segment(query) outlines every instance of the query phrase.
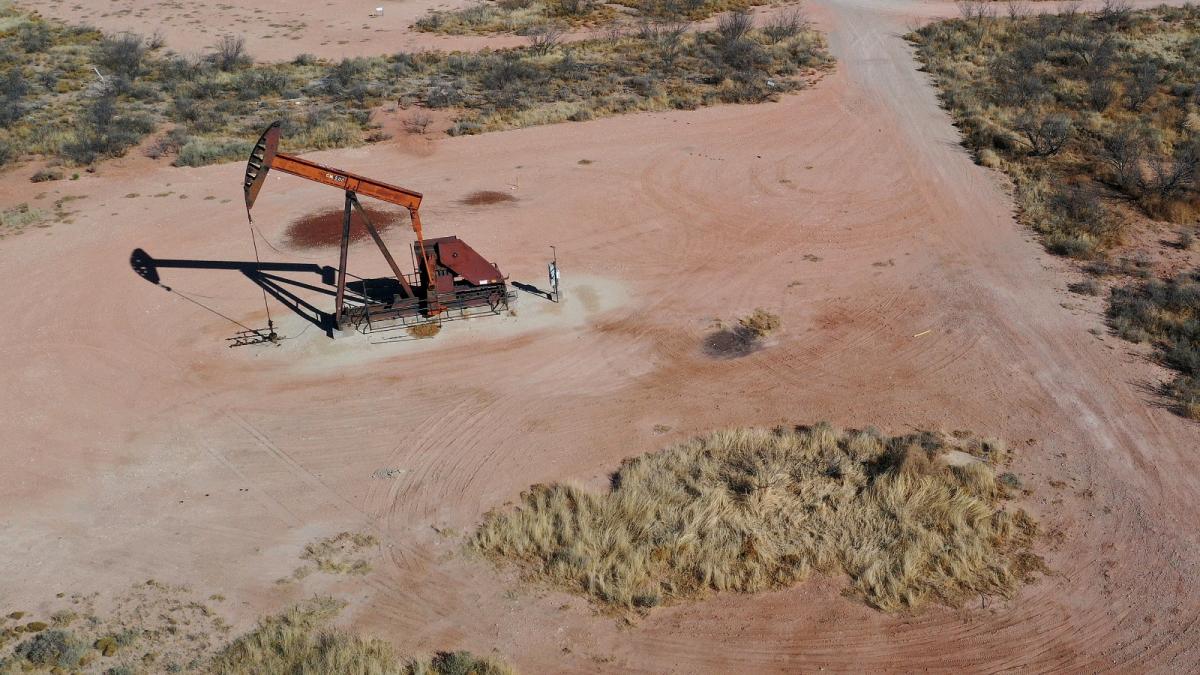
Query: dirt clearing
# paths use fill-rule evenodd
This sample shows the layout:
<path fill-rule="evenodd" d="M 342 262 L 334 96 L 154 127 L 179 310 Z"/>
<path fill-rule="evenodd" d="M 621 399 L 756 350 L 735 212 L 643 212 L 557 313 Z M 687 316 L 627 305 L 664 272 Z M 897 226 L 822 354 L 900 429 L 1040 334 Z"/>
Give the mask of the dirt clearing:
<path fill-rule="evenodd" d="M 839 64 L 820 84 L 771 104 L 650 113 L 441 140 L 419 158 L 398 143 L 310 154 L 317 161 L 421 190 L 426 236 L 458 235 L 520 282 L 543 286 L 550 245 L 556 245 L 565 289 L 560 305 L 523 293 L 514 315 L 447 324 L 433 339 L 372 344 L 363 337 L 331 340 L 277 303 L 271 308 L 283 339 L 278 347 L 228 349 L 233 324 L 139 277 L 128 264 L 135 247 L 163 259 L 252 262 L 242 199 L 243 165 L 151 169 L 132 155 L 75 181 L 0 183 L 0 204 L 51 212 L 57 199 L 84 195 L 71 219 L 0 240 L 8 293 L 1 294 L 0 425 L 5 482 L 0 494 L 0 616 L 17 609 L 49 616 L 54 595 L 123 589 L 151 578 L 237 599 L 226 608 L 235 635 L 315 594 L 347 599 L 337 626 L 388 640 L 398 654 L 430 654 L 442 648 L 500 655 L 521 672 L 647 672 L 985 670 L 1187 672 L 1200 660 L 1199 426 L 1149 403 L 1143 384 L 1163 374 L 1106 333 L 1099 308 L 1071 307 L 1063 268 L 1014 219 L 1002 176 L 974 164 L 902 37 L 922 12 L 958 13 L 948 5 L 827 0 L 807 6 Z M 631 630 L 572 593 L 522 586 L 516 574 L 461 552 L 467 533 L 531 485 L 573 481 L 600 492 L 623 458 L 731 427 L 773 425 L 824 418 L 843 428 L 968 430 L 1011 441 L 1021 506 L 1040 522 L 1050 574 L 1004 597 L 896 617 L 840 596 L 845 581 L 824 579 L 752 596 L 732 593 L 655 609 Z M 246 325 L 265 325 L 262 291 L 236 270 L 210 267 L 163 269 L 163 283 Z M 342 532 L 369 533 L 380 543 L 366 575 L 314 574 L 284 585 L 305 545 Z M 765 306 L 782 321 L 771 346 L 738 359 L 711 359 L 699 347 L 716 317 L 741 316 Z M 277 244 L 297 215 L 329 210 L 329 188 L 282 179 L 255 204 L 255 227 Z M 265 262 L 336 265 L 330 251 L 259 247 Z M 519 201 L 498 209 L 457 203 L 471 189 L 510 185 Z M 369 241 L 352 250 L 350 273 L 371 277 L 388 269 Z M 411 241 L 405 227 L 386 233 L 394 251 Z M 303 297 L 327 309 L 329 296 L 302 290 Z M 215 5 L 193 11 L 216 26 Z M 386 54 L 409 46 L 388 40 Z"/>

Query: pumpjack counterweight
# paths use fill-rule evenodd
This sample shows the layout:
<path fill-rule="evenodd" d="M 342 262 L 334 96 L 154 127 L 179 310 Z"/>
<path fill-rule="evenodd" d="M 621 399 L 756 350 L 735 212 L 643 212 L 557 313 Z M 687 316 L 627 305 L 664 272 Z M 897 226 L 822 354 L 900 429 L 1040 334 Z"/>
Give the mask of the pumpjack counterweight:
<path fill-rule="evenodd" d="M 251 152 L 245 172 L 244 191 L 248 217 L 271 169 L 344 190 L 344 214 L 340 243 L 334 317 L 337 327 L 361 326 L 369 330 L 380 322 L 398 322 L 403 325 L 412 325 L 468 316 L 480 313 L 497 313 L 507 308 L 510 297 L 506 279 L 498 268 L 457 237 L 450 236 L 424 240 L 419 210 L 423 197 L 421 193 L 277 151 L 281 134 L 281 122 L 273 122 L 262 134 Z M 407 208 L 416 240 L 413 245 L 414 274 L 406 274 L 400 268 L 359 200 L 359 194 Z M 351 222 L 355 211 L 392 270 L 392 278 L 361 281 L 356 293 L 366 301 L 349 307 L 346 300 L 348 254 Z"/>

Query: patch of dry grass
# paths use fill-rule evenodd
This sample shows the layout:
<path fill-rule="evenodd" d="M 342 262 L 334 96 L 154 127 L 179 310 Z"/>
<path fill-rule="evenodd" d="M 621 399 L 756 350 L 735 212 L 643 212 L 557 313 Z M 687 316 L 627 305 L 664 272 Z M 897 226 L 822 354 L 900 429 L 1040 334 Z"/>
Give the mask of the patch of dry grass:
<path fill-rule="evenodd" d="M 1005 508 L 1006 489 L 996 481 L 995 468 L 1004 458 L 1004 448 L 997 442 L 932 434 L 885 437 L 874 431 L 841 431 L 822 424 L 793 430 L 739 429 L 721 432 L 623 462 L 608 493 L 598 494 L 570 484 L 536 485 L 523 494 L 519 508 L 488 513 L 472 539 L 471 547 L 497 560 L 518 563 L 530 576 L 587 596 L 610 608 L 625 611 L 698 597 L 713 591 L 755 592 L 790 586 L 816 574 L 847 574 L 850 594 L 884 611 L 915 609 L 932 602 L 954 606 L 983 594 L 1008 598 L 1044 564 L 1030 551 L 1037 525 L 1023 510 Z"/>
<path fill-rule="evenodd" d="M 722 322 L 718 322 L 716 330 L 706 337 L 703 344 L 704 353 L 714 358 L 738 358 L 749 355 L 762 348 L 765 338 L 781 327 L 781 321 L 778 316 L 763 309 L 759 308 L 749 315 L 739 318 L 735 326 L 727 326 Z"/>
<path fill-rule="evenodd" d="M 742 329 L 743 329 L 757 338 L 762 338 L 767 336 L 781 327 L 781 321 L 779 316 L 760 308 L 758 308 L 748 315 L 739 319 L 738 322 Z"/>
<path fill-rule="evenodd" d="M 296 675 L 323 675 L 327 673 L 346 673 L 414 675 L 514 675 L 515 671 L 506 665 L 491 659 L 475 657 L 465 652 L 440 653 L 430 659 L 403 661 L 388 643 L 374 638 L 364 638 L 329 625 L 345 604 L 330 598 L 314 598 L 281 614 L 261 620 L 256 628 L 234 641 L 217 655 L 208 671 L 217 675 L 256 675 L 264 673 L 286 673 Z"/>
<path fill-rule="evenodd" d="M 432 322 L 419 324 L 412 326 L 407 329 L 407 333 L 412 337 L 420 339 L 431 338 L 440 333 L 442 327 L 440 323 L 434 323 Z"/>
<path fill-rule="evenodd" d="M 137 673 L 146 672 L 200 672 L 209 659 L 227 640 L 229 626 L 216 611 L 188 588 L 146 580 L 111 598 L 102 598 L 97 594 L 63 594 L 47 604 L 59 609 L 27 615 L 20 610 L 0 618 L 0 673 L 37 672 Z M 35 616 L 48 620 L 28 621 Z"/>
<path fill-rule="evenodd" d="M 420 675 L 514 675 L 515 671 L 503 663 L 464 652 L 441 652 L 426 658 L 402 658 L 382 639 L 364 638 L 330 625 L 346 604 L 329 597 L 315 597 L 278 614 L 263 618 L 253 630 L 230 640 L 228 624 L 208 606 L 192 598 L 190 590 L 149 581 L 110 602 L 100 600 L 96 594 L 70 596 L 70 609 L 52 613 L 51 624 L 41 621 L 21 621 L 29 616 L 18 610 L 0 618 L 0 673 L 101 673 L 115 675 L 150 673 L 200 673 L 225 675 L 262 674 L 322 675 L 333 673 Z M 224 597 L 215 594 L 209 599 L 220 602 Z"/>
<path fill-rule="evenodd" d="M 359 575 L 368 573 L 371 568 L 364 556 L 364 552 L 377 546 L 379 540 L 373 535 L 361 533 L 342 532 L 338 535 L 307 544 L 300 557 L 314 564 L 319 571 L 334 574 L 350 574 Z"/>

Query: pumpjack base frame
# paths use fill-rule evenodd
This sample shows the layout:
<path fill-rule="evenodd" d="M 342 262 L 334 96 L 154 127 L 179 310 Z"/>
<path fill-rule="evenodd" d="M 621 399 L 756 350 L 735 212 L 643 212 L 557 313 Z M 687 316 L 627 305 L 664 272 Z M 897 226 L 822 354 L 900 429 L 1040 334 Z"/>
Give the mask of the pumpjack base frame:
<path fill-rule="evenodd" d="M 339 319 L 340 326 L 364 333 L 368 333 L 395 329 L 405 329 L 421 325 L 436 324 L 482 316 L 497 315 L 509 310 L 516 297 L 515 292 L 509 290 L 506 284 L 497 284 L 489 286 L 463 288 L 452 294 L 442 294 L 435 298 L 425 299 L 420 298 L 400 299 L 390 303 L 374 302 L 345 306 Z M 441 310 L 433 315 L 429 313 L 428 308 L 435 303 Z"/>

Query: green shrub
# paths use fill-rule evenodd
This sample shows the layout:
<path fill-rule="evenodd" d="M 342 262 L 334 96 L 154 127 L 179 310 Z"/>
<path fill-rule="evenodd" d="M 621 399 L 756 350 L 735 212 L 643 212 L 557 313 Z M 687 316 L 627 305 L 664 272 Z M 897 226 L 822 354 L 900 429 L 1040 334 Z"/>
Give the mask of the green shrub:
<path fill-rule="evenodd" d="M 181 147 L 178 155 L 173 164 L 177 166 L 197 167 L 226 161 L 243 160 L 248 157 L 253 143 L 248 141 L 241 140 L 194 138 L 189 138 Z"/>
<path fill-rule="evenodd" d="M 136 79 L 141 73 L 146 50 L 141 37 L 130 33 L 124 33 L 115 36 L 105 37 L 98 43 L 95 49 L 95 59 L 101 66 L 117 76 L 132 80 Z"/>
<path fill-rule="evenodd" d="M 13 67 L 0 80 L 0 127 L 8 128 L 21 119 L 25 112 L 25 106 L 22 100 L 28 92 L 29 87 L 19 67 Z"/>
<path fill-rule="evenodd" d="M 3 136 L 0 136 L 0 167 L 14 160 L 18 155 L 15 145 L 11 140 Z"/>
<path fill-rule="evenodd" d="M 123 155 L 127 149 L 137 143 L 154 128 L 153 120 L 146 114 L 134 111 L 120 112 L 117 98 L 109 92 L 96 98 L 84 109 L 83 119 L 77 127 L 73 139 L 64 144 L 62 151 L 67 158 L 78 164 L 90 164 L 103 157 L 118 157 Z"/>
<path fill-rule="evenodd" d="M 54 629 L 38 633 L 33 637 L 17 645 L 13 652 L 15 656 L 22 658 L 32 665 L 50 668 L 75 669 L 79 666 L 80 660 L 90 647 L 69 631 Z"/>

